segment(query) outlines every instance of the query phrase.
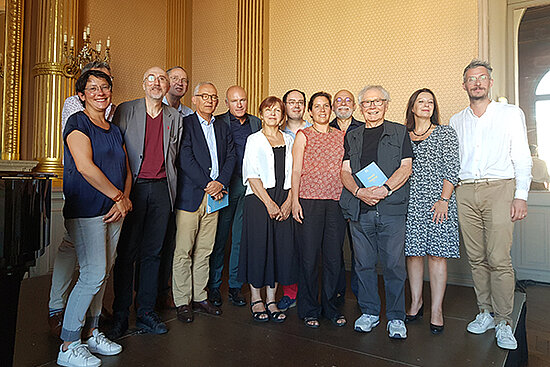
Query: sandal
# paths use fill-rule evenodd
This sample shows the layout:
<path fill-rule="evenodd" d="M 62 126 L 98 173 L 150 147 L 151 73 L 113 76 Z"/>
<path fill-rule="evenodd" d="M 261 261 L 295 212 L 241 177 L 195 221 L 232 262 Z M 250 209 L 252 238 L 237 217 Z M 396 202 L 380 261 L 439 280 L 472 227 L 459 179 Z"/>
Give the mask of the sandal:
<path fill-rule="evenodd" d="M 281 323 L 285 321 L 286 319 L 286 314 L 280 310 L 278 311 L 273 312 L 269 310 L 269 306 L 275 304 L 276 306 L 277 302 L 273 301 L 266 304 L 266 310 L 271 320 L 272 321 L 276 323 Z M 283 316 L 285 317 L 280 317 Z"/>
<path fill-rule="evenodd" d="M 251 302 L 250 306 L 252 314 L 254 320 L 258 322 L 265 322 L 269 321 L 269 315 L 267 311 L 266 310 L 262 311 L 253 311 L 253 306 L 260 303 L 264 303 L 263 302 L 261 299 L 253 302 Z M 263 317 L 261 316 L 265 315 L 268 317 Z"/>
<path fill-rule="evenodd" d="M 346 325 L 347 323 L 347 321 L 344 315 L 338 315 L 331 319 L 332 323 L 336 326 L 338 327 L 342 327 Z"/>
<path fill-rule="evenodd" d="M 304 320 L 304 324 L 308 327 L 313 328 L 315 329 L 320 327 L 319 319 L 316 317 L 305 317 Z"/>

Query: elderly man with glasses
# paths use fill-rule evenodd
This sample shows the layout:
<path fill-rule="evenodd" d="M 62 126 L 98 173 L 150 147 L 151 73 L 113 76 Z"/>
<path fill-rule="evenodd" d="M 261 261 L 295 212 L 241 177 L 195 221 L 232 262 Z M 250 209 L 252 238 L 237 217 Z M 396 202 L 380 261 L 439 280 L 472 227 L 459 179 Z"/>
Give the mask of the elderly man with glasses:
<path fill-rule="evenodd" d="M 133 180 L 130 199 L 133 204 L 133 211 L 125 218 L 117 250 L 117 257 L 114 269 L 114 287 L 115 297 L 113 305 L 114 317 L 110 338 L 115 339 L 123 335 L 128 328 L 129 309 L 133 300 L 134 264 L 139 265 L 139 270 L 136 302 L 137 310 L 136 326 L 147 332 L 158 334 L 166 333 L 167 329 L 154 310 L 157 294 L 160 255 L 171 209 L 175 203 L 177 174 L 175 163 L 183 130 L 182 118 L 177 110 L 162 103 L 163 98 L 169 87 L 168 77 L 165 71 L 158 67 L 153 67 L 145 72 L 142 83 L 145 94 L 144 98 L 122 103 L 115 112 L 113 123 L 120 127 L 125 143 Z"/>
<path fill-rule="evenodd" d="M 404 125 L 384 120 L 389 101 L 389 94 L 383 87 L 371 85 L 364 88 L 359 93 L 359 104 L 365 120 L 365 127 L 355 129 L 346 134 L 344 145 L 345 149 L 341 174 L 342 181 L 345 187 L 340 198 L 340 203 L 345 218 L 349 220 L 354 249 L 355 269 L 358 279 L 358 304 L 363 314 L 355 321 L 355 330 L 361 332 L 369 332 L 378 325 L 381 306 L 378 291 L 378 280 L 376 266 L 378 254 L 383 267 L 386 297 L 387 330 L 390 338 L 403 339 L 407 337 L 407 330 L 404 323 L 405 317 L 405 297 L 404 292 L 406 273 L 404 252 L 405 224 L 409 194 L 408 179 L 412 171 L 412 161 L 413 153 L 411 143 Z M 374 162 L 388 179 L 376 186 L 365 187 L 357 176 L 357 172 Z"/>
<path fill-rule="evenodd" d="M 220 316 L 221 310 L 207 299 L 206 288 L 209 276 L 209 258 L 212 252 L 215 240 L 218 218 L 218 211 L 212 212 L 208 204 L 209 200 L 219 200 L 228 194 L 227 189 L 230 183 L 236 160 L 231 130 L 226 123 L 217 121 L 213 115 L 219 100 L 215 86 L 208 82 L 201 82 L 196 86 L 192 100 L 197 112 L 184 118 L 184 136 L 177 163 L 178 175 L 178 183 L 176 205 L 176 244 L 173 263 L 172 288 L 178 319 L 186 324 L 193 321 L 193 309 Z"/>

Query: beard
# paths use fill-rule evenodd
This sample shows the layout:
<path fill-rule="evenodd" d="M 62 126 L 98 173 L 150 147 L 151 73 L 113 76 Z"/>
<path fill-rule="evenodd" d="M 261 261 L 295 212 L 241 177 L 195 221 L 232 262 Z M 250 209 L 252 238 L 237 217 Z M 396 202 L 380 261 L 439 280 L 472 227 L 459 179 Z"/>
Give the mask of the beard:
<path fill-rule="evenodd" d="M 349 118 L 352 116 L 353 112 L 351 108 L 344 106 L 340 107 L 338 107 L 334 112 L 337 118 L 340 119 L 344 120 Z"/>
<path fill-rule="evenodd" d="M 480 94 L 474 94 L 474 91 L 468 91 L 468 95 L 469 99 L 475 101 L 487 99 L 489 94 L 487 89 L 481 89 L 479 88 L 475 91 L 481 91 L 484 93 Z"/>

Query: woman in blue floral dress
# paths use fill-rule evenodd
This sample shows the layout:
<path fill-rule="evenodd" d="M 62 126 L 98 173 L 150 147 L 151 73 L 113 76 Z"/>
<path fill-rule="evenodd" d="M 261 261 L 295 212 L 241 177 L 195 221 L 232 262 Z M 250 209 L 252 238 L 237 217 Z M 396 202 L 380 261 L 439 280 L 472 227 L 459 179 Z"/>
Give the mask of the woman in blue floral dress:
<path fill-rule="evenodd" d="M 447 258 L 459 258 L 459 240 L 457 207 L 453 189 L 458 181 L 458 174 L 460 166 L 457 133 L 449 126 L 440 125 L 438 105 L 434 93 L 428 89 L 421 89 L 414 92 L 409 100 L 406 115 L 406 123 L 412 142 L 415 155 L 410 183 L 410 200 L 408 209 L 405 251 L 409 281 L 411 290 L 411 304 L 407 314 L 406 322 L 412 322 L 423 315 L 423 302 L 422 298 L 424 258 L 427 257 L 430 276 L 431 300 L 431 311 L 430 330 L 435 334 L 442 333 L 444 324 L 442 306 L 447 280 Z"/>

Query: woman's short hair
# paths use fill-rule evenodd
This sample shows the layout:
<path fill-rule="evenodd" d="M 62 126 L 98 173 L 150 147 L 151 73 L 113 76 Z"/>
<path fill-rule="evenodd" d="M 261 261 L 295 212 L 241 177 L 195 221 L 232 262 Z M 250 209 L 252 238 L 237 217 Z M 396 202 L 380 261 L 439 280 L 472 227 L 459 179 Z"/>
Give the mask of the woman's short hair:
<path fill-rule="evenodd" d="M 84 94 L 87 83 L 90 77 L 93 76 L 97 78 L 105 80 L 109 85 L 112 90 L 112 81 L 110 76 L 103 72 L 99 70 L 92 69 L 83 73 L 77 80 L 75 86 L 76 92 L 79 93 Z M 85 107 L 85 102 L 81 100 L 81 102 Z"/>
<path fill-rule="evenodd" d="M 414 114 L 412 110 L 417 99 L 419 95 L 424 92 L 431 94 L 433 98 L 434 104 L 433 114 L 430 119 L 431 123 L 435 125 L 440 125 L 439 109 L 437 101 L 434 93 L 430 89 L 426 88 L 422 88 L 414 92 L 409 99 L 407 106 L 406 113 L 406 126 L 408 131 L 413 131 L 415 128 L 415 118 Z"/>
<path fill-rule="evenodd" d="M 311 111 L 313 107 L 313 103 L 316 98 L 320 97 L 324 97 L 328 100 L 330 108 L 332 109 L 332 97 L 329 93 L 322 91 L 321 91 L 313 94 L 309 100 L 308 105 L 308 111 Z"/>
<path fill-rule="evenodd" d="M 263 100 L 259 106 L 259 111 L 260 115 L 261 115 L 264 109 L 274 107 L 272 106 L 278 105 L 280 108 L 282 113 L 282 117 L 281 122 L 285 120 L 286 115 L 283 101 L 277 97 L 275 96 L 269 96 Z"/>

